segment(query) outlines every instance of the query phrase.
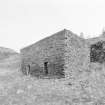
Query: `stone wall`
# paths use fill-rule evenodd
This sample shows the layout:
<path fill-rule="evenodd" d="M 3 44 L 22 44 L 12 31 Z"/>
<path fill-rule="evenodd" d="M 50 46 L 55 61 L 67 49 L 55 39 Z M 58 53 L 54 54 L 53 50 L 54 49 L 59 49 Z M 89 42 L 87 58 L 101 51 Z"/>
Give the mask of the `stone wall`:
<path fill-rule="evenodd" d="M 22 57 L 21 64 L 21 69 L 24 74 L 28 75 L 28 74 L 33 76 L 42 77 L 40 76 L 44 77 L 46 76 L 51 78 L 55 77 L 60 78 L 64 77 L 72 79 L 78 79 L 78 78 L 81 74 L 85 72 L 89 72 L 90 69 L 92 64 L 90 61 L 90 48 L 92 44 L 96 43 L 100 40 L 104 39 L 105 41 L 105 38 L 101 37 L 94 38 L 88 39 L 84 39 L 75 34 L 68 30 L 63 30 L 50 36 L 32 45 L 25 48 L 21 49 L 21 59 Z M 49 71 L 46 71 L 47 70 Z"/>
<path fill-rule="evenodd" d="M 84 39 L 69 31 L 67 31 L 65 35 L 66 35 L 66 39 L 65 41 L 66 45 L 65 52 L 66 50 L 65 55 L 65 77 L 68 78 L 73 79 L 73 80 L 77 78 L 78 78 L 79 74 L 82 74 L 83 71 L 86 70 L 87 66 L 88 68 L 89 60 L 89 50 L 88 45 L 85 40 L 86 39 Z"/>
<path fill-rule="evenodd" d="M 21 56 L 22 60 L 21 65 L 21 69 L 24 74 L 30 74 L 34 76 L 39 76 L 37 77 L 42 76 L 42 78 L 45 74 L 46 76 L 44 68 L 44 63 L 47 62 L 48 70 L 48 75 L 46 75 L 51 77 L 55 76 L 60 77 L 64 77 L 64 67 L 63 69 L 65 61 L 64 61 L 65 45 L 65 41 L 64 43 L 65 37 L 65 30 L 64 30 L 62 31 L 61 31 L 51 36 L 39 41 L 39 42 L 36 43 L 32 45 L 25 48 L 21 49 Z"/>

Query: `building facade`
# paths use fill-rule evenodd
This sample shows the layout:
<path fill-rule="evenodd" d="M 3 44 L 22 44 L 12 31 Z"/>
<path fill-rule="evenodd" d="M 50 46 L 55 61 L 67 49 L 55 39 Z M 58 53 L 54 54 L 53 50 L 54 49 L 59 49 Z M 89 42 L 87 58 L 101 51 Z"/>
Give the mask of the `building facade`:
<path fill-rule="evenodd" d="M 78 74 L 84 71 L 88 70 L 90 64 L 95 63 L 101 63 L 105 60 L 104 57 L 104 50 L 102 50 L 104 47 L 99 47 L 104 45 L 101 45 L 104 44 L 104 37 L 100 38 L 85 39 L 75 34 L 68 30 L 65 29 L 52 35 L 46 38 L 41 40 L 38 42 L 26 47 L 22 49 L 21 50 L 21 70 L 25 75 L 29 75 L 41 78 L 49 77 L 47 78 L 69 78 L 67 77 L 74 79 L 72 78 L 78 77 Z M 97 54 L 101 56 L 96 57 Z M 101 53 L 97 53 L 100 52 L 97 50 L 100 50 Z M 102 43 L 102 44 L 97 43 L 99 42 Z M 103 54 L 103 59 L 102 60 L 102 56 Z M 94 52 L 93 50 L 94 48 Z M 101 52 L 103 51 L 103 53 Z"/>

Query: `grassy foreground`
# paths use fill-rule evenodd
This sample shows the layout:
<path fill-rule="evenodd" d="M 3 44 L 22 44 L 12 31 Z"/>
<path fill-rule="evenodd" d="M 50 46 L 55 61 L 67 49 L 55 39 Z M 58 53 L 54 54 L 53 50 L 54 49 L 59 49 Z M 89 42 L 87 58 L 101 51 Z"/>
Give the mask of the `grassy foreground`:
<path fill-rule="evenodd" d="M 105 105 L 105 95 L 104 80 L 104 76 L 101 72 L 97 73 L 94 72 L 89 75 L 88 75 L 85 73 L 77 80 L 73 82 L 68 79 L 63 79 L 59 80 L 53 79 L 38 79 L 27 76 L 23 76 L 19 71 L 18 69 L 14 71 L 15 70 L 9 70 L 1 68 L 0 71 L 0 105 Z"/>

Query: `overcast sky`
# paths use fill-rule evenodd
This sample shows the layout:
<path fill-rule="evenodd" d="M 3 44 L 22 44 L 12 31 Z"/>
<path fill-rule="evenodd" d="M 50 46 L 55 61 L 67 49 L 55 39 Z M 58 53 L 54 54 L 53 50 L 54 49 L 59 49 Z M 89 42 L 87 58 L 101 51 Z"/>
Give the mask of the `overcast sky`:
<path fill-rule="evenodd" d="M 8 47 L 13 49 L 17 51 L 22 48 L 26 46 L 36 42 L 37 41 L 61 30 L 65 28 L 79 35 L 82 31 L 83 32 L 85 37 L 90 37 L 97 36 L 101 33 L 103 28 L 105 28 L 105 0 L 0 0 L 0 46 Z"/>

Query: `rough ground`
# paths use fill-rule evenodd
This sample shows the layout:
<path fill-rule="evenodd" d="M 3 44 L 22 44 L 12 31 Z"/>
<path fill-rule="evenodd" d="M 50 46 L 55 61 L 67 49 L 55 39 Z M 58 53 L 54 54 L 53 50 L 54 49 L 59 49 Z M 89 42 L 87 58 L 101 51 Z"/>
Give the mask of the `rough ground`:
<path fill-rule="evenodd" d="M 42 80 L 42 79 L 31 78 L 30 76 L 23 76 L 19 71 L 19 58 L 17 61 L 13 62 L 14 56 L 12 59 L 6 60 L 0 64 L 0 105 L 105 105 L 105 80 L 104 69 L 96 69 L 90 72 L 84 72 L 76 79 L 71 81 L 68 79 L 64 80 L 66 79 L 57 80 L 51 79 L 50 80 L 46 79 Z"/>

